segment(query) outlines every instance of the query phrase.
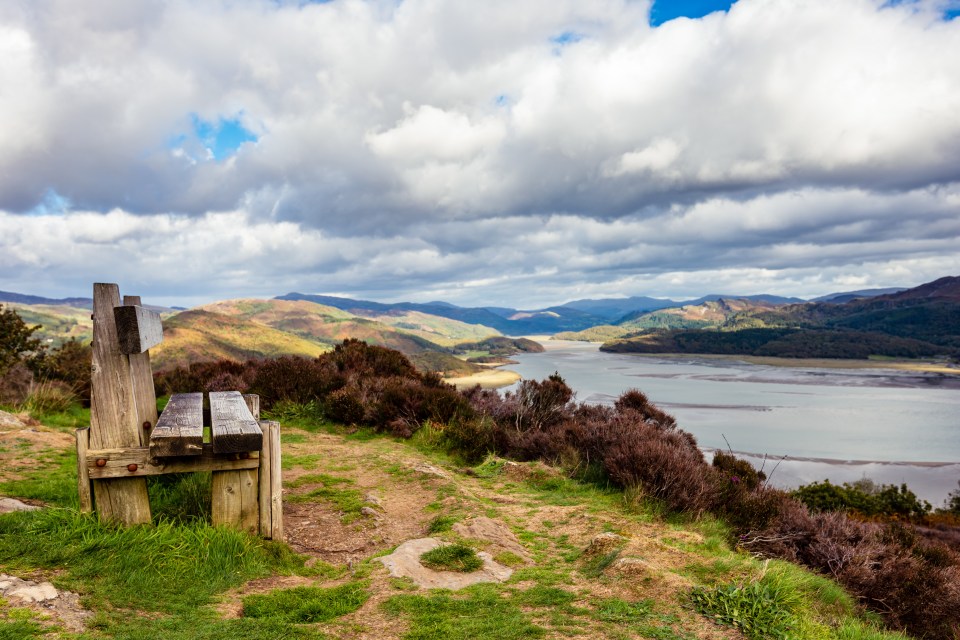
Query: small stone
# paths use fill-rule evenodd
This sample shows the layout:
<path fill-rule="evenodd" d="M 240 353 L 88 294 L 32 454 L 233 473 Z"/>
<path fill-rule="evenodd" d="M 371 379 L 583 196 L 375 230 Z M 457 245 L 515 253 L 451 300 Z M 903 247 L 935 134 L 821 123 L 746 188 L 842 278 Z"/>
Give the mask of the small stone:
<path fill-rule="evenodd" d="M 382 507 L 382 499 L 376 495 L 372 493 L 365 494 L 364 500 L 365 502 L 373 505 L 378 507 Z"/>
<path fill-rule="evenodd" d="M 379 517 L 380 513 L 371 507 L 365 506 L 361 508 L 360 513 L 365 516 L 372 517 Z"/>
<path fill-rule="evenodd" d="M 10 591 L 7 595 L 13 598 L 18 598 L 26 602 L 41 602 L 56 599 L 59 595 L 55 587 L 49 581 L 35 585 L 26 584 Z"/>
<path fill-rule="evenodd" d="M 513 570 L 494 561 L 488 553 L 481 551 L 476 554 L 485 562 L 482 568 L 470 573 L 461 573 L 449 571 L 436 571 L 423 566 L 420 562 L 420 555 L 444 543 L 434 538 L 425 538 L 408 541 L 400 545 L 392 554 L 375 559 L 385 565 L 393 577 L 408 577 L 421 587 L 428 588 L 461 589 L 471 585 L 483 582 L 502 582 L 512 576 Z"/>
<path fill-rule="evenodd" d="M 430 475 L 446 479 L 450 476 L 442 470 L 432 465 L 425 463 L 417 463 L 412 468 L 413 470 L 426 475 Z"/>
<path fill-rule="evenodd" d="M 5 497 L 0 499 L 0 513 L 7 513 L 17 511 L 32 511 L 37 510 L 41 507 L 26 504 L 17 499 Z"/>

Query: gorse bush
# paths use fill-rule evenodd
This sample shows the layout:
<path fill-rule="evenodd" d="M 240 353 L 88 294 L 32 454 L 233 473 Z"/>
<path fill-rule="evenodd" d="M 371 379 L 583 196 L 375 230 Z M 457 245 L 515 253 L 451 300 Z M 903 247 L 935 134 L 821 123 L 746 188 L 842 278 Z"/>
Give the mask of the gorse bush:
<path fill-rule="evenodd" d="M 828 481 L 816 482 L 802 486 L 791 494 L 814 511 L 845 511 L 868 517 L 878 516 L 907 519 L 921 518 L 932 510 L 931 504 L 921 500 L 905 485 L 877 485 L 868 480 L 836 486 Z"/>

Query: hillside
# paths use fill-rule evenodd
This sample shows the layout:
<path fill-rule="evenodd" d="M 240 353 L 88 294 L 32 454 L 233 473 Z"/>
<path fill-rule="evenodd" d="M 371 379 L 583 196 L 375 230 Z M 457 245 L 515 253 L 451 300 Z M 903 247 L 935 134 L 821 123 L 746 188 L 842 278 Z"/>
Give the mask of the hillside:
<path fill-rule="evenodd" d="M 180 366 L 187 366 L 193 362 L 223 359 L 241 361 L 251 358 L 291 355 L 314 357 L 329 350 L 330 346 L 294 335 L 254 321 L 201 309 L 180 312 L 164 321 L 164 338 L 162 343 L 150 351 L 154 371 L 160 371 Z"/>
<path fill-rule="evenodd" d="M 336 308 L 307 301 L 241 299 L 218 302 L 199 308 L 206 311 L 230 316 L 285 332 L 311 342 L 332 346 L 348 338 L 358 339 L 368 343 L 397 350 L 405 354 L 422 370 L 435 371 L 447 376 L 464 376 L 479 372 L 480 368 L 455 357 L 447 346 L 459 343 L 462 336 L 488 336 L 495 332 L 489 328 L 468 325 L 444 318 L 436 318 L 415 312 L 391 312 L 378 314 L 378 320 L 358 316 Z M 423 336 L 434 338 L 436 342 Z"/>
<path fill-rule="evenodd" d="M 322 295 L 304 294 L 295 292 L 276 297 L 281 300 L 306 300 L 348 311 L 357 315 L 385 314 L 392 312 L 417 312 L 450 319 L 465 323 L 490 327 L 506 335 L 517 336 L 536 334 L 552 334 L 559 331 L 580 330 L 603 322 L 603 318 L 571 308 L 555 307 L 532 311 L 527 311 L 498 308 L 474 308 L 460 307 L 446 303 L 414 303 L 404 302 L 391 304 Z"/>
<path fill-rule="evenodd" d="M 70 339 L 75 339 L 86 342 L 92 339 L 92 322 L 89 309 L 63 304 L 54 305 L 40 304 L 4 303 L 4 306 L 15 310 L 27 325 L 31 326 L 38 325 L 42 326 L 33 336 L 42 340 L 44 344 L 55 347 Z"/>
<path fill-rule="evenodd" d="M 666 308 L 648 312 L 629 314 L 615 325 L 601 325 L 578 332 L 566 332 L 555 335 L 555 339 L 595 342 L 606 342 L 628 338 L 634 335 L 656 330 L 698 329 L 717 328 L 724 326 L 733 316 L 776 309 L 780 305 L 762 299 L 722 298 L 707 300 L 699 303 Z"/>
<path fill-rule="evenodd" d="M 649 331 L 639 336 L 627 335 L 608 342 L 601 348 L 606 351 L 657 353 L 716 353 L 825 358 L 860 358 L 875 356 L 910 358 L 943 356 L 960 357 L 960 277 L 948 277 L 907 290 L 868 298 L 859 298 L 840 304 L 828 302 L 795 304 L 771 308 L 746 308 L 732 312 L 726 320 L 709 328 L 670 327 L 665 331 Z"/>

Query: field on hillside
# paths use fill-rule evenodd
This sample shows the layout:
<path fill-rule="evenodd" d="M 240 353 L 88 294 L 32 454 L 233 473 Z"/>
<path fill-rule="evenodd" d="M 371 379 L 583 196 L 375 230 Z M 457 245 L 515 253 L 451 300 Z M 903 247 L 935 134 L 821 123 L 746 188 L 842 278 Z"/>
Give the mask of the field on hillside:
<path fill-rule="evenodd" d="M 0 600 L 0 637 L 57 638 L 83 631 L 82 638 L 246 639 L 263 640 L 279 638 L 400 639 L 645 638 L 659 640 L 737 640 L 760 637 L 717 622 L 728 618 L 697 612 L 696 594 L 720 593 L 726 584 L 757 584 L 768 590 L 766 618 L 757 622 L 759 633 L 789 622 L 801 634 L 788 637 L 872 640 L 905 640 L 902 635 L 876 631 L 856 614 L 855 603 L 832 583 L 782 562 L 764 563 L 728 546 L 729 531 L 716 520 L 665 519 L 643 502 L 602 485 L 576 482 L 542 463 L 517 463 L 491 457 L 470 467 L 438 453 L 439 432 L 425 428 L 411 441 L 398 441 L 312 419 L 294 419 L 283 424 L 284 518 L 289 548 L 207 526 L 198 511 L 184 511 L 184 502 L 208 510 L 202 481 L 154 482 L 150 488 L 155 513 L 169 519 L 153 528 L 116 530 L 76 514 L 73 443 L 69 423 L 58 417 L 56 427 L 7 420 L 0 431 L 0 492 L 51 506 L 37 512 L 0 515 L 0 567 L 8 574 L 52 581 L 60 593 L 54 607 Z M 389 554 L 423 539 L 461 547 L 503 570 L 498 580 L 452 590 L 431 589 L 468 574 L 422 568 L 409 575 L 391 575 Z"/>

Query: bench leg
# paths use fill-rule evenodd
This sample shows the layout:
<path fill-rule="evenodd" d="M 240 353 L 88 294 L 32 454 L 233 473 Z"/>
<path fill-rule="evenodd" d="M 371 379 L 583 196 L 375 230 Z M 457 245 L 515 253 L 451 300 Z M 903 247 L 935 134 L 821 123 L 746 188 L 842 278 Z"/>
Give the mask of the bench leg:
<path fill-rule="evenodd" d="M 91 483 L 86 462 L 86 456 L 89 445 L 89 428 L 76 429 L 77 474 L 78 490 L 80 509 L 81 513 L 92 513 L 94 509 L 92 493 Z"/>

